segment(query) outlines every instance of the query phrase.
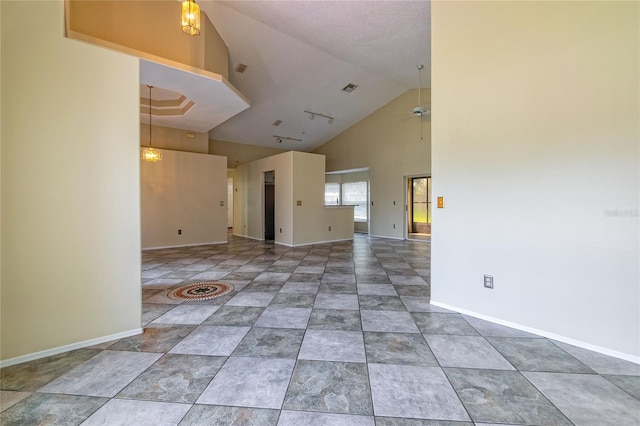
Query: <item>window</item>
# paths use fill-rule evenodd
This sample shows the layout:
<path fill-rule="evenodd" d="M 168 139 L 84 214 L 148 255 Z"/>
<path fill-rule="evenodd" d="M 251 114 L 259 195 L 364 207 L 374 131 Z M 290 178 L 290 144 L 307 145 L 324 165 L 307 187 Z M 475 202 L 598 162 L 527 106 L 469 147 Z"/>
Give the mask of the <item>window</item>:
<path fill-rule="evenodd" d="M 342 205 L 354 205 L 354 221 L 359 222 L 367 222 L 367 209 L 368 205 L 367 194 L 367 181 L 363 182 L 351 182 L 342 184 Z"/>
<path fill-rule="evenodd" d="M 325 183 L 325 205 L 340 205 L 340 183 Z"/>

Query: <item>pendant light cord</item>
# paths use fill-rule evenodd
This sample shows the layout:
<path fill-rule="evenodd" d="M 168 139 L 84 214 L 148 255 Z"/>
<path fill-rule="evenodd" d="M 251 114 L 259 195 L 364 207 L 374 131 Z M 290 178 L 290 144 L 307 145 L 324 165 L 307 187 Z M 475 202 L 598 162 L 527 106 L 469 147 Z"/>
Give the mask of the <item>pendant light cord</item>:
<path fill-rule="evenodd" d="M 151 110 L 152 107 L 151 102 L 151 90 L 153 86 L 149 85 L 147 85 L 149 89 L 149 148 L 152 148 L 152 132 L 151 127 L 152 123 Z"/>
<path fill-rule="evenodd" d="M 423 64 L 420 64 L 416 67 L 418 68 L 419 80 L 418 94 L 419 96 L 418 106 L 422 107 L 421 100 L 421 72 L 423 68 Z M 423 129 L 422 120 L 422 116 L 421 114 L 419 118 L 420 130 L 420 140 L 423 140 Z"/>
<path fill-rule="evenodd" d="M 423 65 L 418 65 L 417 68 L 418 68 L 419 78 L 419 85 L 418 89 L 419 99 L 418 105 L 421 106 L 422 106 L 421 101 L 421 71 L 423 67 Z"/>

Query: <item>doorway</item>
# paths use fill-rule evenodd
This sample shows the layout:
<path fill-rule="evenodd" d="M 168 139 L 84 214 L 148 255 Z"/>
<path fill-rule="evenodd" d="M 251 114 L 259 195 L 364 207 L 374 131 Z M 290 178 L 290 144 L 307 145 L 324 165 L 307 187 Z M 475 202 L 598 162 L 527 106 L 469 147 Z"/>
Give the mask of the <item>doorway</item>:
<path fill-rule="evenodd" d="M 267 241 L 273 241 L 275 238 L 275 171 L 264 172 L 264 239 Z"/>
<path fill-rule="evenodd" d="M 431 236 L 431 177 L 428 176 L 407 177 L 407 239 L 425 239 Z"/>
<path fill-rule="evenodd" d="M 227 225 L 228 231 L 233 232 L 233 218 L 234 196 L 233 198 L 234 192 L 234 186 L 232 177 L 228 177 L 227 180 Z"/>

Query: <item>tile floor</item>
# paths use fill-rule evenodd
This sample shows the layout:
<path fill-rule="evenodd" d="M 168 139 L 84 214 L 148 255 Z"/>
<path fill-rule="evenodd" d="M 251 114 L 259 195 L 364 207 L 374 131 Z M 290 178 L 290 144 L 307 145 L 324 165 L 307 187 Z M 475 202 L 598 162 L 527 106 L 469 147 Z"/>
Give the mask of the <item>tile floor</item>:
<path fill-rule="evenodd" d="M 640 366 L 445 310 L 429 304 L 430 247 L 428 242 L 411 242 L 356 236 L 355 241 L 291 248 L 235 237 L 224 245 L 146 251 L 143 255 L 143 314 L 144 334 L 2 369 L 0 423 L 4 425 L 340 425 L 617 425 L 640 425 Z M 235 292 L 209 301 L 181 303 L 166 296 L 171 287 L 200 280 L 219 280 L 235 285 Z"/>

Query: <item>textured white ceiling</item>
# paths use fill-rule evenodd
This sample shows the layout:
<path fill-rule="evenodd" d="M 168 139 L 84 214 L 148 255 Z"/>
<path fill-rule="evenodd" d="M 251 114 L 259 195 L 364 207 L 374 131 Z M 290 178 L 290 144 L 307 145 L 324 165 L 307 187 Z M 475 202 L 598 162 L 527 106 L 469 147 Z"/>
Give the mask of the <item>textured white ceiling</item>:
<path fill-rule="evenodd" d="M 251 101 L 251 107 L 211 130 L 209 135 L 213 139 L 298 150 L 309 151 L 334 137 L 407 90 L 418 86 L 417 64 L 424 64 L 423 87 L 428 87 L 430 79 L 430 3 L 426 1 L 230 1 L 200 0 L 200 4 L 229 47 L 232 71 L 240 62 L 249 66 L 243 75 L 231 71 L 230 82 Z M 304 109 L 335 117 L 333 125 L 322 119 L 310 120 Z M 300 139 L 304 142 L 285 141 L 277 145 L 273 134 Z M 349 82 L 360 86 L 349 95 L 340 90 Z M 271 126 L 275 120 L 283 120 L 279 127 Z"/>

